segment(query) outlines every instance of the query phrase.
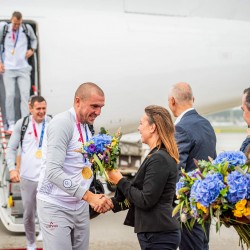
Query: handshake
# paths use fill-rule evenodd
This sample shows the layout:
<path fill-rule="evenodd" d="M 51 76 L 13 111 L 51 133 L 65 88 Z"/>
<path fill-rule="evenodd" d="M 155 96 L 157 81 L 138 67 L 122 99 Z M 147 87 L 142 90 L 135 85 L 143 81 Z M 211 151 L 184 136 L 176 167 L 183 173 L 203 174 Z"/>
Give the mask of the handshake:
<path fill-rule="evenodd" d="M 95 194 L 89 191 L 87 191 L 83 197 L 83 201 L 84 200 L 89 203 L 89 204 L 93 209 L 95 211 L 99 213 L 104 213 L 110 210 L 114 207 L 112 200 L 104 195 L 105 194 Z"/>
<path fill-rule="evenodd" d="M 114 208 L 114 206 L 112 200 L 108 198 L 103 194 L 93 194 L 92 192 L 88 191 L 87 191 L 83 197 L 83 200 L 87 201 L 89 204 L 94 210 L 95 211 L 99 213 L 104 213 Z M 109 178 L 109 181 L 113 183 L 113 184 L 117 184 L 123 177 L 121 173 L 117 170 L 110 170 L 112 171 L 107 171 L 107 174 Z"/>

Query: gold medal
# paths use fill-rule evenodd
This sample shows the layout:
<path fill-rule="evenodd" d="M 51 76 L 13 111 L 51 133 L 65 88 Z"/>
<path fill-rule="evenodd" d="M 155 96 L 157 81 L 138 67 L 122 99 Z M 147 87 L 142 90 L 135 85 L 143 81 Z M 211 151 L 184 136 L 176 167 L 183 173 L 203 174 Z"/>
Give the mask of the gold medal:
<path fill-rule="evenodd" d="M 38 149 L 35 154 L 36 158 L 42 158 L 42 150 L 40 150 Z"/>
<path fill-rule="evenodd" d="M 12 49 L 11 54 L 14 55 L 15 51 L 16 50 Z"/>
<path fill-rule="evenodd" d="M 90 179 L 92 176 L 92 172 L 90 168 L 88 167 L 84 167 L 82 171 L 82 175 L 84 179 Z"/>

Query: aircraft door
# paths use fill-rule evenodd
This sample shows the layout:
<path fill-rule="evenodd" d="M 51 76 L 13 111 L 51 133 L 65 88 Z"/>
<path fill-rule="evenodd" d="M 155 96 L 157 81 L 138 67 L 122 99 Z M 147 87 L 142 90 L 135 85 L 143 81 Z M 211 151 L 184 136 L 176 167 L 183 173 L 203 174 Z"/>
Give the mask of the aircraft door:
<path fill-rule="evenodd" d="M 38 41 L 38 45 L 37 49 L 32 57 L 30 57 L 28 61 L 32 68 L 31 75 L 31 80 L 30 95 L 36 95 L 40 94 L 40 87 L 39 82 L 40 78 L 39 73 L 39 42 L 38 27 L 37 23 L 31 20 L 23 20 L 24 25 L 25 24 L 29 24 L 33 29 L 36 35 Z M 3 80 L 3 77 L 0 73 L 0 106 L 3 119 L 3 123 L 6 124 L 6 119 L 5 100 L 5 92 Z M 16 121 L 21 118 L 20 103 L 20 93 L 17 85 L 16 83 L 15 90 L 15 94 L 16 92 L 15 99 L 15 121 Z M 11 21 L 9 20 L 0 20 L 1 26 L 0 24 L 0 29 L 2 29 L 3 25 L 3 23 L 8 23 Z"/>

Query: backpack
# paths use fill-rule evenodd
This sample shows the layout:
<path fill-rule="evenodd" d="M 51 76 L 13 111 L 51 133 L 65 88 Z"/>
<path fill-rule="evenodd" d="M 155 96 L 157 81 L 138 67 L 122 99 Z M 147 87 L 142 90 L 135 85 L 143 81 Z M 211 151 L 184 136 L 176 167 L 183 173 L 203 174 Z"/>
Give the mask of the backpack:
<path fill-rule="evenodd" d="M 1 60 L 3 63 L 3 58 L 2 56 L 5 50 L 5 39 L 8 32 L 8 23 L 6 23 L 3 27 L 3 34 L 1 42 L 0 40 L 0 45 L 1 50 L 0 52 Z M 33 85 L 34 79 L 35 81 L 34 76 L 35 64 L 34 55 L 27 59 L 29 64 L 32 68 L 31 77 L 31 81 L 32 85 L 30 89 L 30 95 L 33 95 L 35 91 L 34 90 L 32 87 Z M 31 47 L 31 40 L 29 34 L 28 28 L 26 24 L 24 23 L 22 23 L 23 32 L 24 32 L 27 38 L 27 49 L 30 49 Z"/>
<path fill-rule="evenodd" d="M 21 128 L 21 134 L 20 141 L 21 147 L 22 147 L 24 136 L 26 132 L 29 122 L 29 115 L 28 115 L 24 117 L 23 120 Z M 51 119 L 53 118 L 51 114 L 50 116 L 48 113 L 47 117 L 48 115 Z"/>
<path fill-rule="evenodd" d="M 2 54 L 5 50 L 5 38 L 7 34 L 8 30 L 8 24 L 6 23 L 3 28 L 3 34 L 2 39 L 0 44 L 2 47 Z M 22 23 L 23 32 L 24 32 L 27 38 L 28 43 L 28 47 L 27 47 L 28 49 L 31 48 L 30 42 L 30 38 L 28 33 L 28 29 L 26 24 Z"/>

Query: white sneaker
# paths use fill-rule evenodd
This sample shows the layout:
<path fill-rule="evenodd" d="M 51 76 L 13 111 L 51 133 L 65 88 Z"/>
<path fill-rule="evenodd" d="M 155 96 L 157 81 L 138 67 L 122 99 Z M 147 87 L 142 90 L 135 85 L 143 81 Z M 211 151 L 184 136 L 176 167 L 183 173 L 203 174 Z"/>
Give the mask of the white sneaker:
<path fill-rule="evenodd" d="M 42 232 L 40 231 L 36 239 L 36 240 L 40 242 L 44 240 L 43 239 Z"/>

